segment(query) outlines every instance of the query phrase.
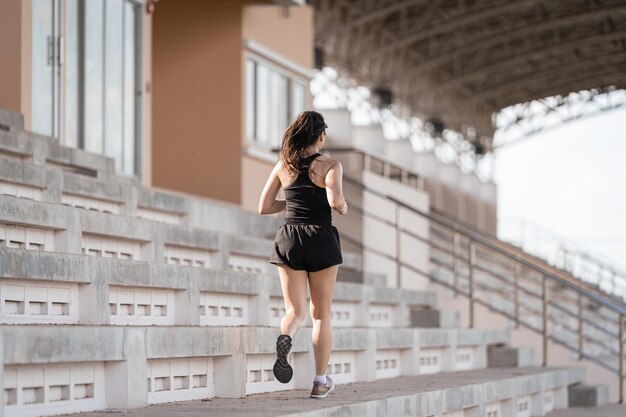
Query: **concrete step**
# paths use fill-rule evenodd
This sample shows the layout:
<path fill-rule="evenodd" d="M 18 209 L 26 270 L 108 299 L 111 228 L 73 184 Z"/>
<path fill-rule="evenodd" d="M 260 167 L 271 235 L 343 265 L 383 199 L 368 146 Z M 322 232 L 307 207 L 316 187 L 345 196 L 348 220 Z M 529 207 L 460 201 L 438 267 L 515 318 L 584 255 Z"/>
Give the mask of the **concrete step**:
<path fill-rule="evenodd" d="M 388 287 L 386 284 L 387 280 L 385 274 L 379 273 L 356 271 L 351 269 L 343 268 L 340 265 L 337 276 L 337 281 L 345 282 L 360 283 L 377 287 L 384 288 Z"/>
<path fill-rule="evenodd" d="M 62 170 L 96 178 L 112 180 L 129 183 L 138 183 L 138 181 L 127 178 L 118 177 L 114 175 L 114 162 L 111 158 L 77 149 L 62 146 L 56 141 L 48 137 L 31 132 L 20 130 L 10 130 L 0 129 L 0 155 L 32 163 L 41 166 L 46 164 Z"/>
<path fill-rule="evenodd" d="M 335 390 L 322 400 L 309 398 L 310 387 L 282 392 L 250 395 L 240 399 L 213 398 L 209 400 L 157 405 L 128 411 L 84 414 L 90 417 L 124 416 L 129 417 L 158 416 L 174 416 L 197 417 L 211 415 L 223 417 L 253 416 L 266 417 L 315 417 L 324 416 L 385 417 L 408 416 L 420 417 L 450 415 L 478 416 L 493 415 L 510 417 L 518 415 L 518 406 L 533 411 L 533 416 L 542 416 L 545 410 L 564 408 L 567 404 L 566 386 L 582 379 L 582 372 L 577 369 L 527 368 L 522 370 L 514 369 L 490 369 L 468 372 L 443 373 L 431 376 L 404 376 L 375 381 L 337 384 Z"/>
<path fill-rule="evenodd" d="M 458 311 L 452 311 L 440 310 L 432 308 L 419 308 L 415 309 L 411 309 L 410 324 L 411 327 L 431 328 L 459 328 L 460 314 Z"/>
<path fill-rule="evenodd" d="M 275 359 L 275 346 L 278 329 L 266 327 L 136 326 L 89 326 L 76 325 L 22 325 L 0 326 L 2 345 L 3 376 L 6 402 L 5 411 L 11 416 L 13 411 L 33 415 L 51 415 L 66 412 L 141 407 L 150 403 L 218 397 L 239 398 L 250 394 L 295 389 L 309 389 L 314 371 L 313 351 L 310 347 L 313 328 L 303 327 L 294 339 L 292 350 L 293 354 L 294 378 L 286 385 L 274 380 L 272 369 Z M 485 368 L 486 348 L 488 344 L 505 342 L 509 334 L 500 331 L 425 329 L 346 329 L 334 328 L 333 333 L 333 346 L 327 372 L 338 384 L 362 381 L 372 381 L 404 375 L 435 374 L 442 372 Z M 47 407 L 54 390 L 60 397 L 54 408 Z M 87 401 L 73 402 L 84 387 Z M 76 386 L 72 398 L 67 397 L 63 387 Z"/>
<path fill-rule="evenodd" d="M 610 405 L 606 405 L 599 407 L 571 407 L 564 410 L 559 410 L 548 413 L 545 417 L 622 417 L 626 415 L 626 405 L 622 404 L 614 404 Z"/>
<path fill-rule="evenodd" d="M 534 364 L 534 349 L 527 347 L 518 347 L 516 348 L 504 346 L 489 346 L 487 354 L 487 359 L 488 367 L 493 368 L 520 367 L 518 368 L 533 366 Z"/>
<path fill-rule="evenodd" d="M 569 387 L 569 405 L 573 407 L 599 407 L 608 404 L 609 400 L 609 388 L 605 385 L 587 385 L 580 383 L 582 384 L 576 384 Z"/>
<path fill-rule="evenodd" d="M 152 188 L 143 187 L 138 184 L 119 181 L 114 181 L 110 178 L 99 178 L 61 170 L 48 164 L 38 165 L 26 159 L 6 157 L 0 154 L 0 194 L 84 208 L 89 210 L 142 218 L 168 223 L 273 239 L 279 224 L 283 221 L 277 216 L 260 216 L 256 213 L 247 212 L 236 205 L 206 198 Z M 3 143 L 0 133 L 0 145 Z"/>
<path fill-rule="evenodd" d="M 4 108 L 0 108 L 0 130 L 11 131 L 18 131 L 23 130 L 24 125 L 23 116 L 21 113 L 13 112 Z"/>
<path fill-rule="evenodd" d="M 184 325 L 264 325 L 278 327 L 285 310 L 281 286 L 274 270 L 274 275 L 217 268 L 207 268 L 97 257 L 92 256 L 0 247 L 0 277 L 6 278 L 0 285 L 4 291 L 11 292 L 3 298 L 23 306 L 14 312 L 0 311 L 0 320 L 6 323 L 62 323 Z M 357 283 L 336 282 L 334 294 L 331 319 L 334 327 L 409 327 L 409 310 L 420 306 L 434 308 L 437 299 L 433 293 L 389 288 L 380 288 Z M 41 311 L 30 314 L 24 304 L 33 297 L 50 308 L 61 308 L 61 314 Z M 46 287 L 46 296 L 39 294 Z M 146 304 L 141 299 L 153 300 Z M 308 316 L 305 323 L 311 322 Z"/>

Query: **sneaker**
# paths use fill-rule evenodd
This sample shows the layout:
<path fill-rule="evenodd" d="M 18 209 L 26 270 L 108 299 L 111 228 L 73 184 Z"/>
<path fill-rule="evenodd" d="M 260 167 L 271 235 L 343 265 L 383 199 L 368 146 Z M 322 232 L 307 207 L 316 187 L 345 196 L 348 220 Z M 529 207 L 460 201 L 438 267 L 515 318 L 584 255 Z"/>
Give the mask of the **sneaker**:
<path fill-rule="evenodd" d="M 293 362 L 293 356 L 291 351 L 292 341 L 291 337 L 288 335 L 280 335 L 277 339 L 276 346 L 277 358 L 273 368 L 273 372 L 276 379 L 282 383 L 287 383 L 292 379 L 293 373 L 293 369 L 291 365 Z"/>
<path fill-rule="evenodd" d="M 319 381 L 314 381 L 313 386 L 310 397 L 313 398 L 325 398 L 331 392 L 335 390 L 335 385 L 331 377 L 327 375 L 327 380 L 326 384 L 323 384 Z"/>

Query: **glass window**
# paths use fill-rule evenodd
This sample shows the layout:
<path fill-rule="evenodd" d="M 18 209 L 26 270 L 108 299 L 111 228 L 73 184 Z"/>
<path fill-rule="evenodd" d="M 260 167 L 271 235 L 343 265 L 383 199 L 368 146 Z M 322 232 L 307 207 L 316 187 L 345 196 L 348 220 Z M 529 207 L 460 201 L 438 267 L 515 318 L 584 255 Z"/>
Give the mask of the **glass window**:
<path fill-rule="evenodd" d="M 273 148 L 280 146 L 283 133 L 296 116 L 305 109 L 306 95 L 306 89 L 305 84 L 271 66 L 253 58 L 249 58 L 246 63 L 246 137 L 248 141 L 255 142 Z"/>
<path fill-rule="evenodd" d="M 256 65 L 254 61 L 249 59 L 246 64 L 246 137 L 247 141 L 254 141 L 256 134 L 256 101 L 255 97 L 256 93 Z"/>
<path fill-rule="evenodd" d="M 90 152 L 103 153 L 103 101 L 102 97 L 103 91 L 103 2 L 90 2 L 85 5 L 84 40 L 85 47 L 84 54 L 84 111 L 84 149 Z"/>
<path fill-rule="evenodd" d="M 305 105 L 306 97 L 306 87 L 303 83 L 295 82 L 293 86 L 293 96 L 291 112 L 291 120 L 294 120 L 299 114 L 305 110 L 306 104 Z"/>
<path fill-rule="evenodd" d="M 284 131 L 288 126 L 289 113 L 288 108 L 289 101 L 288 78 L 277 72 L 272 72 L 272 84 L 271 107 L 272 105 L 271 122 L 272 128 L 269 134 L 270 138 L 269 145 L 273 147 L 280 145 Z"/>
<path fill-rule="evenodd" d="M 64 81 L 65 89 L 64 106 L 64 125 L 63 142 L 66 146 L 79 147 L 79 81 L 80 77 L 79 72 L 79 9 L 78 0 L 66 0 L 66 7 L 65 66 Z"/>
<path fill-rule="evenodd" d="M 265 65 L 257 65 L 256 99 L 257 97 L 256 107 L 257 111 L 256 116 L 256 141 L 265 145 L 269 144 L 269 134 L 271 107 L 270 84 L 270 71 Z"/>
<path fill-rule="evenodd" d="M 54 136 L 54 110 L 53 106 L 54 96 L 53 92 L 55 81 L 56 54 L 54 46 L 58 35 L 54 32 L 55 8 L 52 0 L 34 0 L 32 16 L 32 131 L 49 136 Z"/>
<path fill-rule="evenodd" d="M 116 172 L 122 172 L 122 158 L 124 135 L 124 109 L 123 104 L 124 82 L 124 31 L 123 20 L 124 4 L 123 0 L 106 0 L 105 31 L 105 109 L 104 117 L 105 121 L 104 129 L 105 143 L 104 154 L 115 159 Z"/>
<path fill-rule="evenodd" d="M 137 160 L 138 144 L 141 133 L 139 120 L 141 113 L 141 51 L 140 44 L 141 22 L 141 5 L 133 0 L 106 0 L 98 1 L 76 0 L 33 0 L 33 47 L 32 66 L 33 88 L 32 112 L 33 116 L 33 131 L 60 139 L 63 144 L 110 156 L 115 160 L 116 171 L 120 174 L 136 175 L 138 171 Z"/>
<path fill-rule="evenodd" d="M 137 126 L 139 102 L 141 92 L 137 91 L 138 87 L 137 83 L 138 77 L 137 64 L 139 52 L 137 46 L 138 17 L 137 12 L 138 8 L 130 2 L 125 1 L 124 6 L 123 31 L 124 35 L 123 39 L 124 43 L 124 64 L 123 68 L 124 80 L 124 106 L 123 161 L 122 173 L 131 175 L 136 173 L 136 140 L 139 136 Z"/>

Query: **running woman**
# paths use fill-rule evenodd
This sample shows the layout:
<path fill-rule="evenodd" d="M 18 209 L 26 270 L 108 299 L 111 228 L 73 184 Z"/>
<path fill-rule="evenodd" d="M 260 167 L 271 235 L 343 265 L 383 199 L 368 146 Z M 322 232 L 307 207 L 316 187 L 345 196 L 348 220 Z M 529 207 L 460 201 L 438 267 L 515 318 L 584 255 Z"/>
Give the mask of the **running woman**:
<path fill-rule="evenodd" d="M 313 324 L 312 335 L 316 371 L 310 398 L 324 398 L 335 389 L 332 379 L 326 372 L 332 346 L 331 305 L 338 267 L 343 262 L 338 231 L 332 224 L 331 208 L 343 215 L 347 213 L 348 207 L 342 191 L 343 168 L 340 162 L 319 154 L 326 142 L 326 124 L 322 115 L 314 111 L 304 111 L 286 130 L 282 139 L 279 161 L 270 174 L 261 195 L 258 210 L 261 215 L 285 212 L 284 223 L 278 228 L 269 262 L 277 266 L 279 273 L 286 311 L 281 321 L 279 334 L 276 344 L 277 359 L 273 369 L 276 379 L 283 383 L 289 382 L 293 376 L 291 347 L 292 341 L 306 318 L 306 285 L 308 279 L 310 291 L 310 312 Z M 281 186 L 284 190 L 285 200 L 276 199 Z"/>

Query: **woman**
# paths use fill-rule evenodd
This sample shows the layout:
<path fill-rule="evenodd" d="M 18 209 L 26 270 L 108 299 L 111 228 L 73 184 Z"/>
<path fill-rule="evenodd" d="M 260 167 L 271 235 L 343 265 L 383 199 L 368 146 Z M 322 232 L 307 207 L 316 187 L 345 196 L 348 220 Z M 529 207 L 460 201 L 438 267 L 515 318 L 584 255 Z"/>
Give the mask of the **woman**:
<path fill-rule="evenodd" d="M 313 323 L 312 338 L 316 367 L 311 398 L 324 398 L 335 389 L 333 381 L 326 373 L 332 345 L 332 334 L 330 312 L 338 265 L 343 262 L 338 231 L 332 224 L 331 208 L 344 215 L 349 210 L 342 191 L 342 164 L 319 153 L 326 141 L 326 124 L 321 114 L 313 111 L 304 111 L 286 130 L 282 140 L 279 161 L 271 172 L 262 192 L 259 204 L 259 213 L 263 215 L 285 211 L 285 222 L 277 231 L 274 248 L 269 261 L 278 267 L 286 311 L 285 316 L 281 319 L 280 332 L 276 343 L 277 359 L 273 369 L 276 379 L 283 383 L 289 382 L 293 376 L 291 347 L 292 341 L 306 317 L 306 284 L 308 279 L 311 299 L 310 312 Z M 282 185 L 286 200 L 275 200 Z"/>

